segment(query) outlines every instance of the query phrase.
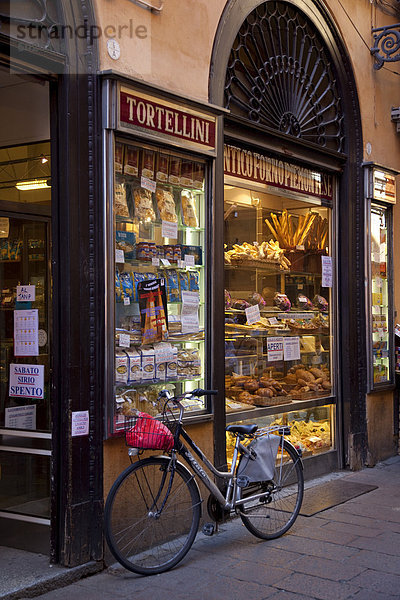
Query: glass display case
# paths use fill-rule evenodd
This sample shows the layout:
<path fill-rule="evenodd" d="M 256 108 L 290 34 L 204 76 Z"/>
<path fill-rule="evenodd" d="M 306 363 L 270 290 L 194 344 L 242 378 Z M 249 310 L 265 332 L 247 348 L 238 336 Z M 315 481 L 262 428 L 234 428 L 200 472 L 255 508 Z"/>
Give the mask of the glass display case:
<path fill-rule="evenodd" d="M 377 204 L 372 202 L 370 208 L 370 278 L 371 286 L 370 290 L 371 322 L 372 367 L 370 376 L 372 388 L 380 384 L 393 383 L 393 326 L 391 292 L 391 285 L 389 281 L 390 270 L 388 248 L 390 241 L 390 207 Z"/>
<path fill-rule="evenodd" d="M 273 415 L 265 415 L 257 419 L 259 428 L 283 425 L 290 427 L 290 434 L 287 438 L 301 453 L 303 458 L 314 455 L 321 454 L 332 449 L 334 445 L 335 417 L 335 410 L 333 405 L 324 405 L 319 407 L 306 408 Z M 227 432 L 227 459 L 229 466 L 231 463 L 235 437 L 231 434 Z M 250 424 L 254 422 L 254 419 L 246 419 L 234 422 L 238 424 Z"/>
<path fill-rule="evenodd" d="M 301 443 L 303 452 L 320 453 L 334 448 L 334 392 L 333 331 L 334 275 L 332 251 L 332 206 L 312 198 L 296 199 L 270 186 L 268 192 L 248 188 L 225 185 L 225 386 L 227 421 L 236 423 L 248 418 L 260 425 L 269 424 L 279 419 L 292 425 L 293 440 Z"/>
<path fill-rule="evenodd" d="M 128 416 L 139 410 L 155 416 L 161 410 L 156 401 L 158 391 L 165 388 L 178 393 L 205 386 L 205 338 L 206 278 L 205 225 L 206 209 L 205 188 L 206 162 L 160 148 L 117 141 L 115 145 L 114 208 L 115 288 L 114 335 L 115 359 L 113 424 L 115 432 Z M 203 399 L 186 402 L 186 415 L 195 415 L 207 410 Z"/>

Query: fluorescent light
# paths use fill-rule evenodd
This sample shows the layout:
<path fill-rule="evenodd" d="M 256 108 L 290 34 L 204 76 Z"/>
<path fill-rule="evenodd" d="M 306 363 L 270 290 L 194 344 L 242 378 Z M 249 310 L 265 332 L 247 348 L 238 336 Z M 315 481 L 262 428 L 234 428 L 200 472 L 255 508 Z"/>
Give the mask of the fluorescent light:
<path fill-rule="evenodd" d="M 15 187 L 19 190 L 24 191 L 42 189 L 51 187 L 52 186 L 48 184 L 49 179 L 32 179 L 34 180 L 22 181 L 17 183 Z"/>

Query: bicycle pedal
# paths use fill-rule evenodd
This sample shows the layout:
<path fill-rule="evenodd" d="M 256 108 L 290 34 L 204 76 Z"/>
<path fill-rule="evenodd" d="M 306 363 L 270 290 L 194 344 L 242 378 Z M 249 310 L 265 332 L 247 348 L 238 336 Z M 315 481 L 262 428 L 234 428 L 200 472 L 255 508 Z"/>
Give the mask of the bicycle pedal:
<path fill-rule="evenodd" d="M 205 523 L 202 530 L 204 535 L 208 536 L 212 536 L 214 534 L 215 530 L 215 525 L 212 523 Z"/>
<path fill-rule="evenodd" d="M 237 479 L 237 486 L 241 488 L 244 488 L 248 486 L 250 482 L 249 478 L 246 476 L 238 476 Z"/>

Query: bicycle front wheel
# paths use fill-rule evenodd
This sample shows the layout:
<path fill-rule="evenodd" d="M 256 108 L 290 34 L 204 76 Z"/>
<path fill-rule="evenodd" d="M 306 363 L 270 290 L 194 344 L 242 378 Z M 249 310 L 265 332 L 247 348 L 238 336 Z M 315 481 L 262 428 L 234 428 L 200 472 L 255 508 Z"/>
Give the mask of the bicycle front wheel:
<path fill-rule="evenodd" d="M 146 575 L 162 573 L 174 567 L 186 554 L 192 545 L 198 530 L 201 508 L 201 501 L 197 485 L 189 471 L 179 463 L 175 463 L 175 467 L 171 470 L 171 460 L 164 457 L 152 457 L 138 462 L 130 466 L 117 478 L 110 491 L 105 506 L 105 536 L 110 550 L 119 563 L 127 569 L 136 573 Z"/>
<path fill-rule="evenodd" d="M 285 440 L 279 444 L 273 479 L 268 481 L 253 483 L 241 490 L 241 498 L 244 502 L 239 508 L 242 521 L 246 528 L 254 535 L 262 539 L 274 539 L 284 534 L 292 526 L 298 515 L 302 503 L 304 488 L 303 470 L 300 458 L 297 451 Z M 262 494 L 258 500 L 251 500 L 250 496 Z M 245 497 L 250 498 L 247 502 Z"/>

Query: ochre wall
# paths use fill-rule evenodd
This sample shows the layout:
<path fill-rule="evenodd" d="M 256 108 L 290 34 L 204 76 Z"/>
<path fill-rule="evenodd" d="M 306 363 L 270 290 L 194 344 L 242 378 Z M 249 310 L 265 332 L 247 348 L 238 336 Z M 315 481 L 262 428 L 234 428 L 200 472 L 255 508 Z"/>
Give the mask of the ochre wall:
<path fill-rule="evenodd" d="M 215 35 L 226 0 L 166 0 L 162 14 L 153 14 L 129 0 L 93 0 L 98 24 L 102 33 L 99 39 L 100 67 L 102 71 L 111 69 L 169 90 L 179 95 L 187 96 L 206 102 L 208 97 L 209 69 Z M 368 0 L 326 0 L 325 5 L 343 40 L 352 64 L 358 90 L 363 132 L 364 161 L 371 161 L 392 169 L 400 169 L 400 135 L 396 131 L 396 125 L 391 122 L 391 107 L 400 105 L 399 78 L 400 63 L 387 64 L 380 70 L 374 70 L 374 60 L 369 51 L 373 43 L 371 28 L 395 23 L 396 19 L 381 12 Z M 376 395 L 368 397 L 368 415 L 371 455 L 378 456 L 377 443 L 382 444 L 382 454 L 390 451 L 392 441 L 387 436 L 387 431 L 392 431 L 393 403 L 391 392 L 384 395 Z M 105 442 L 105 492 L 111 481 L 127 462 L 126 450 L 118 439 Z M 394 273 L 400 273 L 400 208 L 395 207 L 394 234 Z M 194 434 L 212 457 L 212 427 L 208 424 L 203 427 L 193 428 Z M 118 39 L 122 53 L 118 60 L 113 60 L 108 56 L 106 44 L 107 34 Z M 400 277 L 395 277 L 395 308 L 400 307 Z M 384 428 L 385 434 L 379 438 L 378 421 Z M 119 33 L 118 26 L 124 27 Z M 156 5 L 159 0 L 152 0 Z"/>
<path fill-rule="evenodd" d="M 372 466 L 377 462 L 397 454 L 397 440 L 394 429 L 394 417 L 393 394 L 391 391 L 379 393 L 369 394 L 367 397 L 367 417 L 368 439 L 369 453 L 367 461 L 368 466 Z"/>
<path fill-rule="evenodd" d="M 128 454 L 128 450 L 123 438 L 114 438 L 107 440 L 104 444 L 104 497 L 106 497 L 113 482 L 119 474 L 131 463 Z M 213 461 L 213 426 L 212 421 L 195 425 L 189 425 L 185 428 L 189 434 L 211 461 Z M 201 489 L 203 499 L 207 501 L 208 493 Z M 149 453 L 149 455 L 156 455 L 157 451 Z"/>
<path fill-rule="evenodd" d="M 101 70 L 111 69 L 165 88 L 173 92 L 204 101 L 208 100 L 209 69 L 215 35 L 226 0 L 167 0 L 161 14 L 153 14 L 129 0 L 94 0 L 97 22 L 101 32 L 99 39 L 100 65 Z M 343 39 L 352 63 L 357 83 L 362 117 L 364 149 L 364 160 L 378 162 L 388 167 L 398 168 L 400 164 L 400 135 L 396 134 L 395 125 L 390 120 L 391 107 L 399 104 L 398 87 L 398 63 L 388 64 L 378 71 L 373 68 L 374 60 L 368 49 L 373 45 L 371 28 L 395 23 L 395 18 L 386 15 L 367 0 L 329 0 L 324 4 Z M 122 53 L 118 60 L 113 60 L 108 56 L 106 44 L 107 36 L 118 38 Z M 371 144 L 371 152 L 367 152 L 366 143 Z M 152 0 L 157 6 L 159 0 Z"/>

